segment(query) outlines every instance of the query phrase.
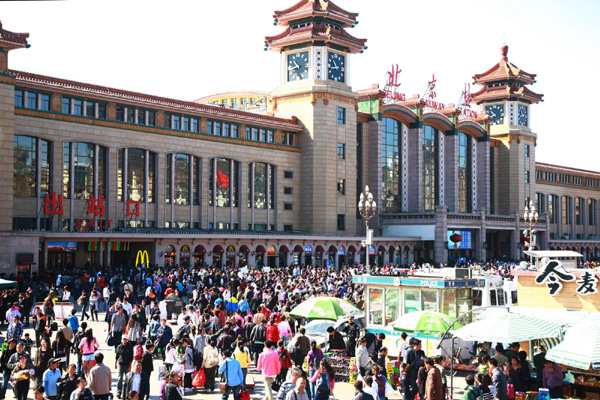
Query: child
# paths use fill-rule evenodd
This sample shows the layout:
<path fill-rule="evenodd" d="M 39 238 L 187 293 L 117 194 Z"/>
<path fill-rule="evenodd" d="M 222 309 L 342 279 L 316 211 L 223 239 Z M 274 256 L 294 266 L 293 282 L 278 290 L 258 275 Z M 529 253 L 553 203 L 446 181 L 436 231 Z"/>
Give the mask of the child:
<path fill-rule="evenodd" d="M 34 343 L 33 341 L 30 337 L 29 333 L 25 333 L 23 341 L 25 349 L 26 352 L 31 355 L 31 349 Z"/>

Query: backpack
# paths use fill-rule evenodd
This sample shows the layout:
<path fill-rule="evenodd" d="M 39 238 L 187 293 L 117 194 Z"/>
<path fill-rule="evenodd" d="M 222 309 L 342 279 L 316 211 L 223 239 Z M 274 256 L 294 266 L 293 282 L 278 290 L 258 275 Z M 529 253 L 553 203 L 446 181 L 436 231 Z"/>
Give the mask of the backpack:
<path fill-rule="evenodd" d="M 288 351 L 284 349 L 284 350 L 279 352 L 279 358 L 280 364 L 282 369 L 287 369 L 291 368 L 291 360 Z"/>
<path fill-rule="evenodd" d="M 267 332 L 266 326 L 265 328 L 262 324 L 258 326 L 257 326 L 254 340 L 256 341 L 263 342 L 263 344 L 266 340 Z"/>
<path fill-rule="evenodd" d="M 482 400 L 484 399 L 481 390 L 476 387 L 471 387 L 468 391 L 473 394 L 475 395 L 476 400 Z"/>
<path fill-rule="evenodd" d="M 209 368 L 217 366 L 219 363 L 218 356 L 218 352 L 214 348 L 210 350 L 206 360 L 206 367 Z"/>
<path fill-rule="evenodd" d="M 193 363 L 195 368 L 200 369 L 202 366 L 202 361 L 203 356 L 201 352 L 194 350 L 193 353 Z"/>
<path fill-rule="evenodd" d="M 329 376 L 327 372 L 322 372 L 316 383 L 316 390 L 319 391 L 326 391 L 330 390 L 331 385 L 330 383 Z"/>
<path fill-rule="evenodd" d="M 186 327 L 185 324 L 179 328 L 177 332 L 176 338 L 180 341 L 182 340 L 185 334 L 186 332 L 187 334 L 185 327 Z"/>
<path fill-rule="evenodd" d="M 139 345 L 134 346 L 133 353 L 134 360 L 142 360 L 144 351 L 142 345 L 141 345 L 137 344 Z"/>

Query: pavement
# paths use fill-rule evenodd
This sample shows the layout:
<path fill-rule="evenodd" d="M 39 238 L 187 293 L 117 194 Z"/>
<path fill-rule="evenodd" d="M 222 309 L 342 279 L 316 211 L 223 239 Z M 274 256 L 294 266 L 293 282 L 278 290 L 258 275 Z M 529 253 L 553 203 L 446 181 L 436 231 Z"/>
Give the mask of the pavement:
<path fill-rule="evenodd" d="M 115 364 L 115 355 L 113 347 L 109 347 L 106 343 L 107 330 L 106 329 L 107 324 L 103 322 L 92 322 L 91 320 L 86 320 L 89 327 L 93 329 L 94 334 L 101 346 L 99 350 L 105 355 L 105 365 L 109 366 L 113 373 L 113 394 L 116 395 L 117 379 L 116 372 L 113 368 Z M 247 373 L 253 377 L 255 382 L 255 386 L 254 390 L 248 391 L 252 400 L 261 400 L 265 399 L 265 386 L 261 375 L 252 366 Z M 348 383 L 342 382 L 335 383 L 334 394 L 335 398 L 339 400 L 349 400 L 353 398 L 355 394 L 354 387 Z M 161 382 L 158 379 L 158 367 L 163 364 L 161 358 L 154 358 L 154 371 L 151 377 L 151 400 L 158 400 Z M 201 390 L 185 394 L 184 399 L 192 399 L 213 400 L 222 399 L 222 395 L 219 391 L 217 382 L 214 393 L 205 393 Z M 460 390 L 455 389 L 453 398 L 459 399 L 462 394 L 462 387 L 464 382 L 464 378 L 455 376 L 454 383 L 460 387 Z M 33 328 L 29 327 L 24 329 L 24 333 L 29 333 L 31 338 L 35 339 L 35 334 Z M 13 391 L 9 388 L 6 394 L 6 400 L 14 400 Z M 402 399 L 401 393 L 397 392 L 388 398 L 390 400 Z M 33 398 L 33 386 L 29 392 L 28 398 Z M 104 313 L 100 313 L 99 316 L 100 321 L 104 320 Z M 32 347 L 32 357 L 35 356 L 36 347 Z M 170 321 L 171 325 L 174 326 L 176 322 Z M 230 395 L 229 399 L 233 399 L 233 395 Z M 73 362 L 73 356 L 71 356 L 71 362 Z"/>

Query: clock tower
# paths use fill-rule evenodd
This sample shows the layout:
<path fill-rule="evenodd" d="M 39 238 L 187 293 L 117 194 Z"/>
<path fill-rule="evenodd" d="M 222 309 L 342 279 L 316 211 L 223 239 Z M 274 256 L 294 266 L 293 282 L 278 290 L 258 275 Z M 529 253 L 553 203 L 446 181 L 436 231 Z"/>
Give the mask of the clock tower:
<path fill-rule="evenodd" d="M 492 151 L 497 161 L 492 163 L 497 170 L 490 173 L 498 177 L 492 189 L 494 194 L 493 202 L 497 205 L 494 212 L 500 214 L 517 212 L 519 216 L 524 209 L 526 199 L 535 200 L 535 150 L 537 135 L 531 130 L 530 110 L 531 106 L 542 101 L 543 95 L 534 93 L 527 86 L 535 83 L 535 74 L 528 73 L 520 69 L 508 60 L 508 46 L 504 45 L 501 49 L 501 60 L 485 73 L 473 75 L 474 82 L 484 87 L 473 95 L 473 101 L 481 107 L 491 120 L 490 125 L 490 136 L 499 141 L 499 146 Z"/>
<path fill-rule="evenodd" d="M 305 129 L 300 138 L 302 153 L 301 176 L 299 182 L 301 189 L 301 207 L 303 219 L 300 229 L 316 234 L 343 236 L 356 234 L 356 205 L 357 201 L 356 174 L 357 153 L 356 149 L 358 96 L 349 85 L 350 55 L 364 52 L 366 39 L 355 38 L 346 31 L 357 24 L 357 14 L 346 11 L 328 0 L 301 0 L 290 8 L 274 12 L 275 24 L 286 28 L 281 34 L 265 38 L 266 49 L 281 53 L 281 85 L 271 93 L 270 109 L 275 115 L 285 117 L 297 117 Z"/>

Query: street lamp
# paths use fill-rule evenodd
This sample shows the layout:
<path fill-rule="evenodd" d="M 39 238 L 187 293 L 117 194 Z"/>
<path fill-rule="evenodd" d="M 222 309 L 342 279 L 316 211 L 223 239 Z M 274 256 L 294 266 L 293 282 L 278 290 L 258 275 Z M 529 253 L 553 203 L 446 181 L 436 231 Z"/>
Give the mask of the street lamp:
<path fill-rule="evenodd" d="M 365 185 L 365 190 L 360 195 L 358 206 L 359 212 L 361 216 L 365 222 L 366 230 L 366 239 L 361 244 L 365 246 L 365 250 L 368 264 L 369 251 L 372 244 L 372 230 L 369 230 L 369 220 L 373 218 L 376 212 L 376 203 L 373 199 L 373 194 L 369 192 L 369 187 Z"/>
<path fill-rule="evenodd" d="M 533 245 L 536 231 L 533 229 L 534 225 L 538 222 L 539 215 L 532 200 L 530 200 L 528 205 L 526 205 L 524 216 L 524 222 L 528 225 L 528 229 L 523 231 L 523 235 L 529 239 L 529 242 L 525 242 L 524 246 L 527 250 L 531 250 Z M 533 259 L 530 255 L 530 261 Z"/>

